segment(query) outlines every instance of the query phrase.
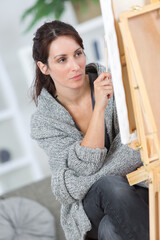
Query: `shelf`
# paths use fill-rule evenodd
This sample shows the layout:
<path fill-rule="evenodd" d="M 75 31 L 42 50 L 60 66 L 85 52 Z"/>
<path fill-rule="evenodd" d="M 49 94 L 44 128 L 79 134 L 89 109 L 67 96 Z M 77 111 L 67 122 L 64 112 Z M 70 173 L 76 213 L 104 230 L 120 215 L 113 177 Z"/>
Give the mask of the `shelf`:
<path fill-rule="evenodd" d="M 26 157 L 22 158 L 20 158 L 7 161 L 9 162 L 1 163 L 0 166 L 0 175 L 4 175 L 12 171 L 14 171 L 27 166 L 30 164 L 30 160 L 29 162 L 28 158 L 24 158 Z"/>
<path fill-rule="evenodd" d="M 25 155 L 26 154 L 23 143 L 24 143 L 24 140 L 23 142 L 19 133 L 20 129 L 20 127 L 13 117 L 10 119 L 4 121 L 0 121 L 0 131 L 1 135 L 0 144 L 0 150 L 5 150 L 9 152 L 11 160 L 14 159 L 18 159 Z M 11 112 L 9 111 L 4 111 L 4 112 L 5 113 L 0 116 L 7 117 L 11 117 Z M 2 137 L 3 135 L 3 139 Z"/>
<path fill-rule="evenodd" d="M 14 189 L 30 182 L 37 179 L 40 179 L 42 176 L 41 170 L 32 150 L 30 138 L 27 132 L 26 132 L 21 113 L 19 109 L 15 92 L 8 74 L 6 69 L 1 58 L 0 59 L 0 180 L 0 194 Z"/>

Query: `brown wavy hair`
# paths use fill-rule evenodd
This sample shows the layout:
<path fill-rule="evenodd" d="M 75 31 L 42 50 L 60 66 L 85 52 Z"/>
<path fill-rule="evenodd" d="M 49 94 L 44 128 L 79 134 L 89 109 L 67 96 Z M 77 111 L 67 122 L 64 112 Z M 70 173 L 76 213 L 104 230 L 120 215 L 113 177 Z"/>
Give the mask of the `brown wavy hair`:
<path fill-rule="evenodd" d="M 55 86 L 53 81 L 50 75 L 46 75 L 42 73 L 37 65 L 37 62 L 40 61 L 43 63 L 48 65 L 49 49 L 51 43 L 60 36 L 69 36 L 73 38 L 80 46 L 83 50 L 84 49 L 83 42 L 82 38 L 80 36 L 73 26 L 70 25 L 61 21 L 56 20 L 54 21 L 48 22 L 43 24 L 40 28 L 38 28 L 33 39 L 33 44 L 32 55 L 34 60 L 36 64 L 35 77 L 32 88 L 32 98 L 35 102 L 37 106 L 37 99 L 41 92 L 42 88 L 45 88 L 54 98 L 55 92 Z"/>

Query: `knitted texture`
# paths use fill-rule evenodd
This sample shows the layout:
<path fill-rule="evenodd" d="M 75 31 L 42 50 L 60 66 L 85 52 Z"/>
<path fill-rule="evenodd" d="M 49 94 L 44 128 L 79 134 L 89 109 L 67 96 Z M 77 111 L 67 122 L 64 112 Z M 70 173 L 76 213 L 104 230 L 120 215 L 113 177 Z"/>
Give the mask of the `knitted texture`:
<path fill-rule="evenodd" d="M 52 175 L 51 187 L 53 192 L 56 197 L 62 204 L 61 213 L 61 222 L 67 240 L 83 240 L 85 235 L 91 228 L 91 224 L 83 208 L 82 200 L 92 185 L 101 177 L 107 175 L 118 175 L 123 176 L 139 167 L 142 163 L 139 152 L 128 148 L 128 146 L 121 144 L 115 102 L 113 96 L 109 101 L 105 113 L 105 120 L 110 140 L 110 149 L 95 149 L 82 146 L 80 144 L 84 136 L 76 127 L 74 120 L 66 109 L 60 104 L 44 89 L 43 89 L 38 99 L 38 104 L 37 111 L 32 115 L 31 122 L 31 137 L 36 140 L 41 148 L 45 151 L 49 158 L 49 164 Z M 106 70 L 101 65 L 95 64 L 98 75 Z"/>

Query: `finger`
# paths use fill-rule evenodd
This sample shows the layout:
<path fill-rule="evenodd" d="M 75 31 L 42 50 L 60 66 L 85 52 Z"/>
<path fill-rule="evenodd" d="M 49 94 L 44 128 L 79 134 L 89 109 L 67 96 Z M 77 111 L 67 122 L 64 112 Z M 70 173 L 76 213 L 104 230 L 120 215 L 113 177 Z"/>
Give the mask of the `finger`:
<path fill-rule="evenodd" d="M 102 81 L 106 79 L 107 78 L 111 79 L 112 78 L 110 73 L 108 72 L 102 72 L 96 80 L 98 81 Z"/>
<path fill-rule="evenodd" d="M 113 96 L 113 94 L 109 94 L 108 96 L 107 94 L 108 99 L 112 98 Z"/>
<path fill-rule="evenodd" d="M 112 97 L 113 95 L 113 91 L 109 92 L 107 95 L 108 99 Z"/>
<path fill-rule="evenodd" d="M 108 99 L 112 98 L 113 94 L 108 94 L 107 97 Z"/>
<path fill-rule="evenodd" d="M 111 90 L 107 89 L 106 92 L 107 96 L 108 94 L 112 94 L 113 92 L 112 88 Z"/>
<path fill-rule="evenodd" d="M 112 78 L 110 73 L 104 73 L 101 77 L 101 81 L 108 80 L 110 80 Z"/>
<path fill-rule="evenodd" d="M 113 90 L 112 89 L 108 89 L 104 90 L 104 88 L 101 92 L 101 94 L 105 96 L 109 95 L 113 95 Z"/>
<path fill-rule="evenodd" d="M 111 87 L 107 87 L 109 86 L 103 88 L 104 91 L 112 91 L 113 93 L 113 88 Z"/>
<path fill-rule="evenodd" d="M 112 82 L 108 79 L 104 79 L 106 80 L 101 81 L 101 86 L 113 86 Z"/>
<path fill-rule="evenodd" d="M 97 88 L 102 89 L 100 90 L 106 92 L 108 90 L 109 91 L 113 91 L 113 85 L 102 85 Z"/>

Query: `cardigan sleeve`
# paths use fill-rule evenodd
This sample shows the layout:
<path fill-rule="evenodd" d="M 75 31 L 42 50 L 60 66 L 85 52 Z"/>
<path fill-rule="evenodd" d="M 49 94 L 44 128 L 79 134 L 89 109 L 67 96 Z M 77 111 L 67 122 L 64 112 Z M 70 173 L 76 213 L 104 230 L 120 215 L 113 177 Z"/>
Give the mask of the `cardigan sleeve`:
<path fill-rule="evenodd" d="M 40 146 L 46 153 L 49 157 L 51 159 L 56 159 L 54 160 L 55 162 L 57 158 L 58 160 L 58 164 L 66 167 L 72 170 L 78 175 L 88 176 L 94 174 L 103 166 L 106 156 L 107 152 L 106 148 L 102 149 L 96 148 L 97 149 L 81 146 L 81 142 L 83 138 L 76 139 L 73 137 L 64 132 L 60 132 L 55 130 L 53 131 L 47 126 L 50 136 L 47 137 L 42 135 L 37 138 L 32 137 L 36 140 Z M 38 132 L 47 131 L 41 128 Z"/>
<path fill-rule="evenodd" d="M 79 177 L 72 171 L 67 171 L 65 174 L 65 183 L 68 190 L 72 196 L 76 199 L 83 199 L 88 190 L 94 182 L 103 176 L 108 175 L 126 176 L 126 174 L 135 170 L 139 167 L 142 166 L 142 163 L 139 151 L 135 150 L 132 149 L 125 145 L 121 144 L 119 134 L 117 134 L 107 155 L 106 156 L 105 162 L 100 170 L 95 174 L 91 176 L 83 177 L 85 176 L 79 176 Z"/>
<path fill-rule="evenodd" d="M 73 202 L 74 201 L 78 201 L 83 199 L 90 188 L 94 183 L 97 180 L 101 177 L 107 175 L 117 175 L 126 176 L 126 174 L 133 171 L 138 167 L 142 165 L 142 163 L 139 152 L 128 148 L 124 145 L 120 145 L 117 147 L 118 136 L 114 139 L 115 143 L 112 147 L 110 151 L 102 168 L 95 174 L 86 176 L 82 175 L 77 175 L 74 170 L 68 168 L 62 169 L 64 168 L 52 168 L 53 183 L 52 186 L 53 191 L 58 200 L 64 204 Z M 50 162 L 50 167 L 52 164 Z"/>
<path fill-rule="evenodd" d="M 49 158 L 49 165 L 51 170 L 52 176 L 52 189 L 54 193 L 58 200 L 62 203 L 70 203 L 78 200 L 82 200 L 92 183 L 89 180 L 88 184 L 84 184 L 82 189 L 80 190 L 81 183 L 83 183 L 89 176 L 93 175 L 100 170 L 104 163 L 106 157 L 107 149 L 94 149 L 85 147 L 80 145 L 83 138 L 78 132 L 79 132 L 72 124 L 62 123 L 59 120 L 57 123 L 55 119 L 48 118 L 38 113 L 33 115 L 31 119 L 31 137 L 36 140 L 40 147 L 45 151 Z M 78 183 L 73 183 L 77 189 L 75 189 L 76 193 L 71 195 L 66 183 L 66 178 L 68 182 L 70 175 L 74 176 L 74 180 Z M 70 183 L 71 189 L 75 188 Z"/>
<path fill-rule="evenodd" d="M 108 154 L 102 167 L 96 173 L 85 175 L 83 174 L 84 168 L 80 174 L 73 169 L 69 168 L 66 163 L 68 154 L 67 153 L 67 148 L 65 152 L 57 152 L 52 149 L 56 146 L 50 147 L 52 144 L 53 138 L 43 139 L 39 139 L 38 142 L 43 149 L 48 153 L 49 157 L 49 163 L 52 175 L 52 190 L 57 199 L 63 204 L 69 204 L 83 199 L 93 183 L 101 177 L 107 174 L 118 175 L 125 176 L 129 172 L 134 170 L 141 165 L 141 160 L 139 155 L 131 150 L 128 153 L 128 149 L 124 146 L 118 143 L 120 141 L 116 139 L 118 139 L 118 135 L 117 135 L 115 142 L 112 146 Z M 75 143 L 75 149 L 78 142 Z M 99 150 L 97 154 L 100 156 Z"/>
<path fill-rule="evenodd" d="M 83 154 L 81 150 L 80 142 L 76 142 L 70 146 L 69 146 L 61 151 L 57 149 L 57 145 L 53 144 L 53 138 L 47 138 L 45 139 L 38 139 L 38 143 L 45 151 L 49 157 L 49 165 L 51 170 L 52 176 L 52 190 L 54 194 L 59 201 L 64 204 L 68 203 L 69 204 L 74 202 L 78 200 L 82 200 L 94 181 L 89 177 L 99 170 L 100 167 L 93 163 L 99 158 L 104 160 L 106 151 L 105 149 L 95 149 L 95 151 L 90 149 L 83 149 Z M 74 161 L 74 168 L 67 165 L 69 161 Z M 88 163 L 89 167 L 87 164 L 88 158 L 92 159 L 92 163 Z M 58 143 L 57 139 L 54 140 Z M 79 165 L 79 171 L 77 170 Z M 86 170 L 86 169 L 88 169 L 88 174 Z M 87 152 L 85 156 L 85 151 Z M 75 165 L 77 161 L 77 166 Z M 92 171 L 89 169 L 91 167 Z M 97 171 L 94 170 L 97 169 Z M 82 163 L 83 160 L 83 165 Z"/>

